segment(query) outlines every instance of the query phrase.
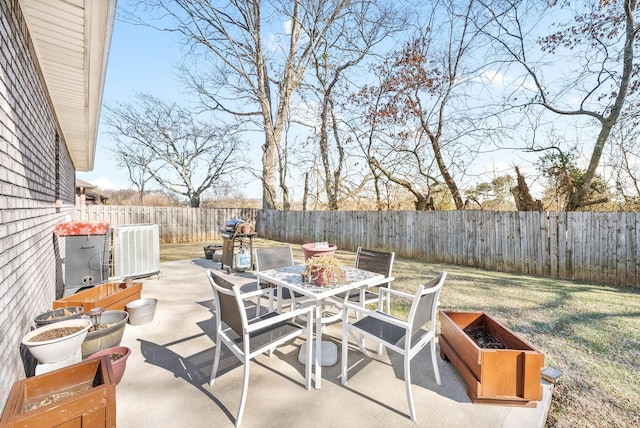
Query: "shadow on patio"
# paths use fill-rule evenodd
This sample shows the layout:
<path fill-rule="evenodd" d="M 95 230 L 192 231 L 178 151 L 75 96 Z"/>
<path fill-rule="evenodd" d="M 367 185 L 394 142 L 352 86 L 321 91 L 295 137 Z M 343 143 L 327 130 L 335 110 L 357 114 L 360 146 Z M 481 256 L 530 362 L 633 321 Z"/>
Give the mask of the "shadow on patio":
<path fill-rule="evenodd" d="M 402 370 L 402 358 L 385 353 L 370 359 L 355 352 L 350 358 L 351 365 L 349 383 L 345 386 L 340 384 L 340 364 L 324 368 L 322 390 L 304 390 L 304 368 L 297 360 L 298 347 L 303 339 L 299 339 L 278 349 L 271 358 L 264 354 L 251 363 L 247 402 L 242 427 L 306 427 L 310 426 L 371 427 L 404 426 L 435 427 L 544 427 L 552 390 L 545 386 L 543 400 L 534 408 L 523 408 L 472 404 L 466 394 L 466 386 L 452 366 L 438 358 L 442 381 L 442 386 L 436 384 L 431 367 L 428 346 L 412 362 L 413 391 L 418 420 L 415 424 L 409 419 Z M 206 269 L 219 269 L 219 262 L 203 259 L 162 263 L 160 276 L 143 280 L 142 296 L 157 298 L 158 304 L 153 322 L 138 326 L 126 325 L 122 344 L 132 349 L 125 374 L 117 389 L 117 426 L 121 428 L 145 427 L 233 426 L 240 397 L 242 374 L 241 363 L 223 346 L 219 372 L 215 386 L 209 386 L 214 350 L 215 319 L 212 315 L 212 292 L 205 274 Z M 341 326 L 337 324 L 326 328 L 324 338 L 340 344 Z M 240 275 L 250 277 L 250 272 Z"/>

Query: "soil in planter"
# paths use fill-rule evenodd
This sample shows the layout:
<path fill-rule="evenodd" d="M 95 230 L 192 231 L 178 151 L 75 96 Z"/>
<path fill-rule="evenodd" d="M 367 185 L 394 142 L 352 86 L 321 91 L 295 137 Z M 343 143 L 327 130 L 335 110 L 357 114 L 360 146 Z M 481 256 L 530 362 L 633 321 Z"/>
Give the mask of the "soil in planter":
<path fill-rule="evenodd" d="M 508 349 L 503 343 L 494 337 L 483 327 L 476 328 L 464 329 L 464 331 L 480 348 L 487 349 Z"/>
<path fill-rule="evenodd" d="M 49 321 L 54 320 L 60 318 L 65 318 L 70 316 L 76 313 L 76 311 L 70 311 L 64 307 L 63 312 L 61 315 L 52 315 L 46 318 L 45 317 L 45 321 Z"/>
<path fill-rule="evenodd" d="M 86 385 L 79 388 L 73 390 L 50 394 L 43 399 L 39 401 L 34 402 L 24 403 L 22 410 L 22 414 L 56 402 L 69 397 L 80 394 L 87 391 L 91 389 L 91 385 Z"/>
<path fill-rule="evenodd" d="M 126 354 L 123 353 L 110 353 L 109 356 L 110 360 L 113 362 L 121 358 Z"/>
<path fill-rule="evenodd" d="M 68 327 L 56 328 L 45 331 L 35 336 L 30 339 L 31 342 L 35 342 L 46 341 L 61 338 L 75 333 L 84 329 L 85 327 L 80 326 L 78 327 Z"/>
<path fill-rule="evenodd" d="M 105 324 L 93 325 L 93 326 L 89 328 L 88 332 L 93 332 L 103 330 L 108 328 L 115 324 L 116 323 L 108 323 L 110 324 Z"/>

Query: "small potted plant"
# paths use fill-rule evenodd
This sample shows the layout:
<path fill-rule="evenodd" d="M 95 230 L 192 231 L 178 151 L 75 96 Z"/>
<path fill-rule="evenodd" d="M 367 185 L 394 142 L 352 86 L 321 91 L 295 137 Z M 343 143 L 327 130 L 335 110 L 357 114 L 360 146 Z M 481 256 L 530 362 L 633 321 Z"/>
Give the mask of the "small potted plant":
<path fill-rule="evenodd" d="M 113 383 L 119 384 L 123 376 L 126 366 L 127 360 L 131 353 L 131 349 L 124 346 L 114 346 L 99 351 L 89 356 L 88 359 L 98 359 L 104 355 L 108 355 L 110 360 L 114 376 Z"/>
<path fill-rule="evenodd" d="M 314 256 L 305 260 L 305 268 L 302 274 L 305 281 L 310 283 L 312 281 L 319 286 L 328 286 L 335 282 L 339 283 L 345 281 L 345 275 L 340 262 L 335 256 Z"/>
<path fill-rule="evenodd" d="M 29 332 L 22 338 L 22 344 L 26 346 L 30 353 L 42 364 L 54 363 L 65 360 L 75 354 L 81 347 L 82 343 L 86 337 L 89 329 L 92 325 L 90 320 L 81 318 L 77 319 L 71 319 L 45 325 Z"/>

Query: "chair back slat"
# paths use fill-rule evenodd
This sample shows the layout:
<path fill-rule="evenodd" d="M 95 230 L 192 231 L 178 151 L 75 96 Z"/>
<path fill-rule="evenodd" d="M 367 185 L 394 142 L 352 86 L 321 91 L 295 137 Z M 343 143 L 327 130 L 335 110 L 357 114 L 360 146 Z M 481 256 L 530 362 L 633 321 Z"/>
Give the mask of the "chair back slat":
<path fill-rule="evenodd" d="M 395 254 L 394 252 L 382 252 L 358 248 L 356 258 L 355 268 L 362 269 L 384 275 L 386 277 L 390 277 L 392 273 L 393 265 Z"/>
<path fill-rule="evenodd" d="M 220 317 L 218 318 L 240 336 L 243 336 L 243 319 L 241 311 L 244 311 L 244 307 L 240 308 L 234 292 L 232 288 L 234 284 L 219 276 L 210 271 L 208 273 L 214 293 L 214 303 L 216 307 L 216 315 Z"/>
<path fill-rule="evenodd" d="M 256 270 L 260 271 L 293 265 L 294 263 L 292 251 L 290 246 L 281 246 L 277 247 L 259 248 L 255 249 L 256 263 Z"/>
<path fill-rule="evenodd" d="M 447 273 L 445 271 L 437 277 L 420 286 L 417 292 L 410 310 L 409 321 L 414 332 L 418 330 L 427 323 L 431 322 L 431 329 L 434 329 L 434 322 L 436 315 L 439 295 L 446 277 Z"/>

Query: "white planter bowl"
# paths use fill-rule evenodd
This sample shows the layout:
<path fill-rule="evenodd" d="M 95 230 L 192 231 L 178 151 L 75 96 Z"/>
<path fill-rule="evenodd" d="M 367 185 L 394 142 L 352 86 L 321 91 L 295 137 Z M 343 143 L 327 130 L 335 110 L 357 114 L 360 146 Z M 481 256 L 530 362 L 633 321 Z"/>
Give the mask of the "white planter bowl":
<path fill-rule="evenodd" d="M 40 327 L 28 333 L 23 337 L 22 342 L 39 362 L 43 364 L 53 363 L 64 360 L 74 355 L 80 348 L 92 324 L 90 319 L 72 319 L 70 320 L 62 321 Z M 44 341 L 32 341 L 33 338 L 44 332 L 65 327 L 82 327 L 82 330 L 63 337 Z"/>

